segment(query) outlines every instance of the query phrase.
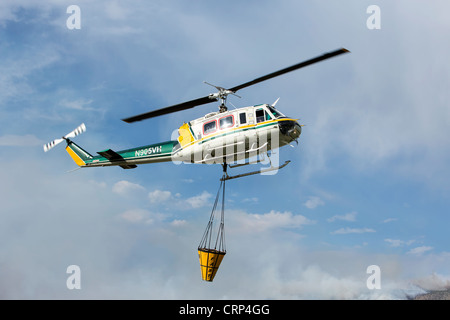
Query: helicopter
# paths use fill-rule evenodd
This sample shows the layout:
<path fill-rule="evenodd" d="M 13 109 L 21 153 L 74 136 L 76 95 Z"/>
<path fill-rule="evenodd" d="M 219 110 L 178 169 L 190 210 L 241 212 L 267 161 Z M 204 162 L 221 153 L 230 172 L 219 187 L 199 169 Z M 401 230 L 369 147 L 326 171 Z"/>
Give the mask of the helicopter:
<path fill-rule="evenodd" d="M 66 135 L 43 146 L 45 153 L 62 142 L 67 141 L 66 150 L 80 168 L 118 166 L 124 169 L 132 169 L 142 164 L 166 162 L 182 162 L 202 164 L 222 164 L 225 175 L 222 179 L 226 180 L 280 169 L 286 166 L 290 161 L 286 162 L 280 166 L 272 166 L 264 169 L 235 176 L 230 176 L 226 173 L 228 167 L 232 168 L 261 162 L 261 158 L 254 161 L 247 161 L 259 155 L 268 155 L 271 151 L 298 141 L 302 131 L 302 127 L 295 118 L 288 117 L 276 108 L 277 100 L 271 104 L 261 104 L 228 110 L 226 103 L 228 95 L 234 95 L 238 97 L 237 91 L 261 82 L 351 51 L 341 48 L 271 73 L 228 89 L 205 82 L 214 87 L 217 91 L 206 96 L 122 119 L 126 123 L 131 123 L 189 109 L 198 106 L 220 101 L 219 110 L 182 124 L 176 132 L 179 137 L 172 135 L 172 140 L 119 151 L 108 149 L 99 152 L 94 156 L 75 143 L 71 139 L 86 131 L 86 127 L 84 123 Z"/>

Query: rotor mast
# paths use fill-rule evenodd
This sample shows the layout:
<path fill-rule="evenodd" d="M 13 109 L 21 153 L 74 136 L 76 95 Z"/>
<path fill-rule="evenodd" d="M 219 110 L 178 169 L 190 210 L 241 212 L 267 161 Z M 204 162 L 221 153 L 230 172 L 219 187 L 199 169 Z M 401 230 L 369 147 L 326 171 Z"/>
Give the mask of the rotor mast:
<path fill-rule="evenodd" d="M 234 93 L 236 92 L 226 89 L 222 87 L 214 85 L 205 81 L 204 82 L 204 83 L 216 88 L 219 92 L 209 94 L 209 99 L 214 100 L 216 101 L 220 99 L 219 112 L 222 113 L 227 111 L 226 103 L 227 97 L 230 93 L 231 94 L 239 98 L 242 98 L 238 95 Z"/>

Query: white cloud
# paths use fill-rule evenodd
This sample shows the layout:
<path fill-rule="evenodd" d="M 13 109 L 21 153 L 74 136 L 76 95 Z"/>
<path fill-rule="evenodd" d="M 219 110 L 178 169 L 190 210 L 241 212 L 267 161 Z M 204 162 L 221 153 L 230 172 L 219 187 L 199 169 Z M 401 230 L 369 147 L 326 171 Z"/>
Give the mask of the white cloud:
<path fill-rule="evenodd" d="M 382 221 L 384 223 L 388 223 L 399 220 L 396 218 L 388 218 Z"/>
<path fill-rule="evenodd" d="M 192 208 L 199 208 L 205 206 L 209 204 L 209 200 L 212 196 L 213 195 L 206 191 L 203 191 L 200 195 L 194 196 L 187 199 L 184 201 Z"/>
<path fill-rule="evenodd" d="M 112 20 L 125 20 L 129 18 L 133 13 L 132 7 L 127 6 L 129 7 L 120 6 L 116 1 L 112 1 L 106 6 L 105 7 L 105 12 L 108 18 Z"/>
<path fill-rule="evenodd" d="M 181 194 L 177 193 L 173 195 L 171 191 L 164 190 L 160 190 L 156 189 L 156 190 L 149 192 L 148 197 L 152 204 L 165 203 L 168 208 L 191 209 L 201 208 L 210 204 L 209 200 L 212 198 L 212 194 L 206 191 L 194 196 L 184 199 L 182 198 Z M 171 199 L 170 203 L 167 202 Z"/>
<path fill-rule="evenodd" d="M 66 99 L 65 99 L 60 102 L 60 104 L 63 106 L 67 108 L 72 109 L 84 111 L 92 111 L 96 109 L 88 106 L 91 105 L 93 101 L 92 99 L 89 100 L 79 99 L 71 101 Z"/>
<path fill-rule="evenodd" d="M 412 249 L 408 251 L 408 254 L 417 255 L 421 255 L 428 251 L 430 251 L 434 248 L 430 246 L 421 246 Z"/>
<path fill-rule="evenodd" d="M 170 223 L 172 226 L 179 227 L 185 226 L 188 222 L 185 220 L 180 220 L 176 219 L 174 220 Z"/>
<path fill-rule="evenodd" d="M 138 184 L 134 183 L 124 180 L 123 180 L 114 184 L 112 188 L 112 191 L 117 194 L 122 195 L 129 195 L 136 192 L 145 191 L 144 187 Z"/>
<path fill-rule="evenodd" d="M 352 222 L 357 220 L 356 219 L 357 212 L 352 212 L 342 215 L 336 215 L 326 220 L 329 222 L 332 222 L 337 220 L 350 221 Z"/>
<path fill-rule="evenodd" d="M 407 241 L 396 239 L 384 239 L 385 242 L 389 243 L 391 247 L 395 247 L 408 246 L 415 242 L 415 240 L 411 240 Z"/>
<path fill-rule="evenodd" d="M 155 190 L 150 192 L 149 191 L 148 198 L 149 198 L 151 203 L 160 203 L 168 201 L 172 196 L 171 192 L 169 191 L 159 190 Z"/>
<path fill-rule="evenodd" d="M 368 233 L 377 232 L 373 229 L 367 228 L 353 228 L 345 227 L 347 228 L 342 228 L 335 231 L 331 232 L 331 234 L 350 234 L 354 233 L 359 234 L 364 233 Z"/>
<path fill-rule="evenodd" d="M 168 218 L 168 215 L 159 213 L 152 212 L 145 209 L 135 208 L 137 209 L 131 209 L 126 211 L 120 215 L 121 218 L 129 222 L 134 223 L 143 223 L 149 225 L 158 225 L 163 222 Z M 184 222 L 175 220 L 175 221 L 169 224 L 175 226 L 182 226 Z"/>
<path fill-rule="evenodd" d="M 314 196 L 310 196 L 308 200 L 304 203 L 304 207 L 305 206 L 310 209 L 313 209 L 321 205 L 322 205 L 326 204 L 319 198 L 321 197 Z"/>
<path fill-rule="evenodd" d="M 34 146 L 42 145 L 45 143 L 44 141 L 39 139 L 36 136 L 28 134 L 26 135 L 5 135 L 0 137 L 0 146 L 15 146 L 19 147 Z"/>
<path fill-rule="evenodd" d="M 103 181 L 92 180 L 88 180 L 90 181 L 88 182 L 96 187 L 101 188 L 105 188 L 107 187 L 107 183 Z"/>
<path fill-rule="evenodd" d="M 258 197 L 252 197 L 250 198 L 245 198 L 242 200 L 241 201 L 241 202 L 248 203 L 258 203 L 259 201 Z"/>
<path fill-rule="evenodd" d="M 34 50 L 33 53 L 29 51 L 18 54 L 12 58 L 6 56 L 0 64 L 0 87 L 2 87 L 2 91 L 0 93 L 0 104 L 10 99 L 22 98 L 26 94 L 30 94 L 34 93 L 33 86 L 27 81 L 27 77 L 34 73 L 46 68 L 56 62 L 60 59 L 59 51 L 57 46 L 50 44 L 50 45 Z"/>
<path fill-rule="evenodd" d="M 135 223 L 140 222 L 150 215 L 149 211 L 141 209 L 130 209 L 132 210 L 128 210 L 121 214 L 121 216 L 124 220 Z"/>
<path fill-rule="evenodd" d="M 441 133 L 441 128 L 448 127 L 449 112 L 447 92 L 444 88 L 449 86 L 449 64 L 442 63 L 450 51 L 449 43 L 439 42 L 437 37 L 429 37 L 437 29 L 448 30 L 449 24 L 442 16 L 442 10 L 427 8 L 417 3 L 410 5 L 403 1 L 400 5 L 387 9 L 395 16 L 400 16 L 398 25 L 392 29 L 392 36 L 400 37 L 405 41 L 385 43 L 384 38 L 382 47 L 390 50 L 379 50 L 381 42 L 376 41 L 367 46 L 361 40 L 365 37 L 364 33 L 354 32 L 354 41 L 347 42 L 352 53 L 344 57 L 337 63 L 345 65 L 349 58 L 352 62 L 351 67 L 355 72 L 352 77 L 352 89 L 346 86 L 342 93 L 333 95 L 333 101 L 317 102 L 321 107 L 311 113 L 309 122 L 315 125 L 304 128 L 310 136 L 308 141 L 303 175 L 319 174 L 334 167 L 333 161 L 338 158 L 352 170 L 386 170 L 397 177 L 412 179 L 432 185 L 448 188 L 450 148 L 446 135 Z M 419 42 L 425 47 L 433 47 L 432 51 L 408 52 L 408 44 L 411 40 Z M 419 79 L 425 75 L 430 75 L 430 70 L 434 70 L 424 86 Z M 422 24 L 413 20 L 417 16 L 421 17 Z M 403 14 L 399 12 L 399 8 L 406 9 Z M 426 63 L 414 63 L 422 60 Z M 387 82 L 387 75 L 391 76 Z"/>
<path fill-rule="evenodd" d="M 264 232 L 270 230 L 282 228 L 291 228 L 293 229 L 302 227 L 304 225 L 316 223 L 313 221 L 308 219 L 302 215 L 295 215 L 291 212 L 288 211 L 284 212 L 280 212 L 273 210 L 268 213 L 258 214 L 246 213 L 242 211 L 234 212 L 230 213 L 233 217 L 233 227 L 244 232 Z"/>

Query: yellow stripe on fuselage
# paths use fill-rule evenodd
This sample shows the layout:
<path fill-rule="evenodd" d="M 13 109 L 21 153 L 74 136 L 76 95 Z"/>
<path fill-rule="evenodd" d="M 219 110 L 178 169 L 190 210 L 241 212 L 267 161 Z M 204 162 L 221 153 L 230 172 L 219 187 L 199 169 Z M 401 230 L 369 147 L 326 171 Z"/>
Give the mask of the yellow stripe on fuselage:
<path fill-rule="evenodd" d="M 66 150 L 68 153 L 78 166 L 84 166 L 85 164 L 85 162 L 69 147 L 71 146 L 67 146 L 66 149 Z"/>

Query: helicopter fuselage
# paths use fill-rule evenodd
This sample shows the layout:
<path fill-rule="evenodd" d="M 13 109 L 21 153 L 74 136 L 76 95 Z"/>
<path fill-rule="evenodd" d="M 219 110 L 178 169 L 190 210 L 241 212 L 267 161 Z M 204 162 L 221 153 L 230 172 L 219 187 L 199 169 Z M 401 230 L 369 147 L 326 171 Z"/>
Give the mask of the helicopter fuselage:
<path fill-rule="evenodd" d="M 178 145 L 176 145 L 171 160 L 195 163 L 229 163 L 238 162 L 286 145 L 298 139 L 301 133 L 301 128 L 296 119 L 289 118 L 267 103 L 223 112 L 214 112 L 184 124 L 178 130 Z"/>

